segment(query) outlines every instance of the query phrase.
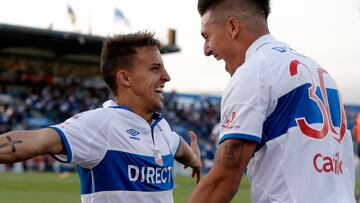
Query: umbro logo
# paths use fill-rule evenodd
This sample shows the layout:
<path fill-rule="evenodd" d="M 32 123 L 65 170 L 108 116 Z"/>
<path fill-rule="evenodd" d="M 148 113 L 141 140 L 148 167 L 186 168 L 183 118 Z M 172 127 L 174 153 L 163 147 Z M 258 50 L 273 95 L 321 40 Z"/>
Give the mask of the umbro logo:
<path fill-rule="evenodd" d="M 126 132 L 131 135 L 130 136 L 129 138 L 132 139 L 136 140 L 140 140 L 140 138 L 136 136 L 140 134 L 139 132 L 134 129 L 130 128 L 132 129 L 128 129 Z"/>

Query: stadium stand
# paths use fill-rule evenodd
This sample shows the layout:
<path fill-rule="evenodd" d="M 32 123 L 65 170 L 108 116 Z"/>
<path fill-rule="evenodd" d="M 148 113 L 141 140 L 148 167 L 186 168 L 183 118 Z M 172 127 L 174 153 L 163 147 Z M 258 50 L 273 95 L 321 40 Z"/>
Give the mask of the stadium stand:
<path fill-rule="evenodd" d="M 76 113 L 100 107 L 103 102 L 112 97 L 106 86 L 99 77 L 99 59 L 102 43 L 105 38 L 78 34 L 0 24 L 0 133 L 15 130 L 39 128 L 62 122 Z M 165 104 L 162 112 L 174 130 L 188 141 L 187 130 L 193 130 L 199 135 L 199 143 L 203 158 L 210 161 L 214 158 L 215 144 L 209 136 L 213 127 L 219 122 L 221 97 L 178 93 L 174 91 L 164 94 Z M 19 166 L 7 166 L 7 170 L 21 171 L 26 170 L 59 170 L 59 165 L 49 156 L 42 156 L 26 162 Z M 360 110 L 360 106 L 352 105 L 346 105 L 348 128 L 351 129 L 355 116 Z M 175 52 L 180 50 L 172 40 L 170 45 L 161 47 L 161 53 Z M 171 36 L 176 35 L 172 29 Z M 210 168 L 204 168 L 205 173 Z"/>
<path fill-rule="evenodd" d="M 32 129 L 44 127 L 61 122 L 79 112 L 101 107 L 102 102 L 112 97 L 99 75 L 99 59 L 102 43 L 106 38 L 100 37 L 71 33 L 0 24 L 0 134 L 11 130 Z M 172 92 L 165 94 L 166 105 L 163 112 L 175 130 L 188 141 L 187 130 L 191 129 L 197 132 L 205 144 L 212 126 L 219 120 L 219 97 L 207 97 L 196 95 L 179 94 Z M 42 156 L 23 163 L 24 170 L 54 170 L 53 159 L 49 156 Z M 160 50 L 163 54 L 180 51 L 175 42 L 175 30 L 170 30 L 168 35 L 172 38 L 169 45 L 162 46 Z M 18 167 L 11 167 L 16 171 L 23 171 Z M 10 165 L 7 170 L 11 169 Z"/>

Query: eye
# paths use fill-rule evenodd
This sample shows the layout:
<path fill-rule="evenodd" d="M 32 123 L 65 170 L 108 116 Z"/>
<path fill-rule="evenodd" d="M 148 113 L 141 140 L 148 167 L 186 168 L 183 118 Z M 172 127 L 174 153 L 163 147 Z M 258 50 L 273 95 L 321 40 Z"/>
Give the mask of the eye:
<path fill-rule="evenodd" d="M 153 66 L 149 69 L 152 71 L 159 71 L 160 70 L 160 66 Z"/>
<path fill-rule="evenodd" d="M 209 38 L 211 34 L 210 32 L 206 31 L 202 32 L 201 34 L 205 41 L 206 39 L 206 42 Z"/>
<path fill-rule="evenodd" d="M 204 39 L 205 40 L 207 40 L 208 36 L 207 35 L 203 33 L 202 36 Z"/>

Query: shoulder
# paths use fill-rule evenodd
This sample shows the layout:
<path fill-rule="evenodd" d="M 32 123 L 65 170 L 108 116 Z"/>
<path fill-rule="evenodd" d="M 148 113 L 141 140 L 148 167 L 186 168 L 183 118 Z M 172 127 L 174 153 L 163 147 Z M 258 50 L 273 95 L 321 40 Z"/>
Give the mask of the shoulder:
<path fill-rule="evenodd" d="M 171 130 L 171 127 L 167 120 L 164 118 L 162 118 L 159 123 L 160 127 L 161 125 L 162 127 L 168 129 L 166 130 Z"/>
<path fill-rule="evenodd" d="M 168 137 L 169 135 L 172 136 L 173 132 L 173 131 L 170 125 L 165 119 L 164 117 L 163 119 L 161 119 L 159 123 L 157 125 L 158 130 L 159 130 L 158 132 L 163 134 L 164 135 L 166 136 L 164 137 Z"/>
<path fill-rule="evenodd" d="M 178 137 L 179 135 L 174 131 L 173 130 L 168 122 L 167 122 L 165 118 L 161 119 L 157 126 L 157 128 L 160 130 L 157 132 L 162 133 L 162 135 L 168 139 L 170 139 Z"/>
<path fill-rule="evenodd" d="M 76 121 L 84 123 L 88 123 L 91 124 L 91 123 L 95 124 L 99 124 L 99 121 L 103 121 L 106 120 L 114 115 L 114 113 L 111 109 L 105 108 L 100 108 L 92 110 L 91 110 L 79 113 L 73 116 L 66 121 Z"/>

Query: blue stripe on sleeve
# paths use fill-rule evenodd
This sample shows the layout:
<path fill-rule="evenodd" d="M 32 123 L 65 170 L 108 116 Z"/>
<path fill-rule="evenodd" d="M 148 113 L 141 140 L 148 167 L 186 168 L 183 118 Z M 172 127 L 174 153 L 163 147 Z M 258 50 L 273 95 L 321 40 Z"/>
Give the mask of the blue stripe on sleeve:
<path fill-rule="evenodd" d="M 218 143 L 219 144 L 220 144 L 227 139 L 240 139 L 245 140 L 254 141 L 258 143 L 262 142 L 261 141 L 261 138 L 251 135 L 243 134 L 230 133 L 232 134 L 226 134 L 223 136 L 221 138 Z"/>
<path fill-rule="evenodd" d="M 55 156 L 52 157 L 54 158 L 58 161 L 66 163 L 71 163 L 72 159 L 72 152 L 68 141 L 65 135 L 62 130 L 56 127 L 48 127 L 54 129 L 60 136 L 62 140 L 64 146 L 66 150 L 67 156 L 67 160 L 65 161 L 63 161 L 59 159 Z"/>

